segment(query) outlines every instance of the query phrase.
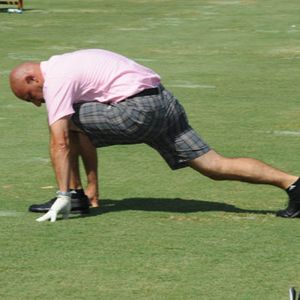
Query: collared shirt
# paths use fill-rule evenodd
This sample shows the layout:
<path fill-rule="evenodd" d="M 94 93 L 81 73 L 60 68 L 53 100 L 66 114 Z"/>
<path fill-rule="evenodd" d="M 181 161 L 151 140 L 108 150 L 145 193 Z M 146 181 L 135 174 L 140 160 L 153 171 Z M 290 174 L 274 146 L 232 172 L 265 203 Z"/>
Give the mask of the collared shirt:
<path fill-rule="evenodd" d="M 49 125 L 66 116 L 70 116 L 74 113 L 73 104 L 81 102 L 97 101 L 105 103 L 117 103 L 145 89 L 152 88 L 158 86 L 160 82 L 160 76 L 150 69 L 135 62 L 121 55 L 106 50 L 96 49 L 86 49 L 60 55 L 52 56 L 49 60 L 41 62 L 41 69 L 44 79 L 43 93 L 47 108 Z"/>

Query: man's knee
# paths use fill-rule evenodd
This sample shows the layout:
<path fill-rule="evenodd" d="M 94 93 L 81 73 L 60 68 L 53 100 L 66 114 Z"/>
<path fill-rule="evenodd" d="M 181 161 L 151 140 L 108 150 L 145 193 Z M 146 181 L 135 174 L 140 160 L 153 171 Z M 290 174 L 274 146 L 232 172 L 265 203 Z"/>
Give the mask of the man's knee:
<path fill-rule="evenodd" d="M 223 171 L 225 163 L 227 159 L 219 154 L 213 150 L 210 150 L 210 151 L 203 155 L 189 162 L 189 166 L 191 167 L 202 174 L 214 180 L 222 180 L 224 179 L 223 175 Z"/>

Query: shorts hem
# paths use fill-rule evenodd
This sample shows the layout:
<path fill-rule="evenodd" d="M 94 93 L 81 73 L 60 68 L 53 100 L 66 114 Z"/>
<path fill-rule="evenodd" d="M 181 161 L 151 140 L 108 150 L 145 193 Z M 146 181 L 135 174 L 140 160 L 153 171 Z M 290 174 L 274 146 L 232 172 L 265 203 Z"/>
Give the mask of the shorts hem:
<path fill-rule="evenodd" d="M 192 160 L 197 158 L 207 153 L 211 150 L 213 150 L 208 146 L 201 150 L 201 153 L 196 153 L 187 159 L 178 163 L 177 163 L 173 165 L 169 165 L 170 168 L 175 171 L 179 169 L 186 168 L 184 167 L 189 167 L 188 163 Z"/>

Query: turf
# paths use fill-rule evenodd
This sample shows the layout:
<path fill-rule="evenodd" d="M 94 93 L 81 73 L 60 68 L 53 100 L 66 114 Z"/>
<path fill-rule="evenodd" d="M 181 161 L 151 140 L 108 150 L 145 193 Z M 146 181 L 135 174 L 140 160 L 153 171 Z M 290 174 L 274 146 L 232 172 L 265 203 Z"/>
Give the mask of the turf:
<path fill-rule="evenodd" d="M 186 109 L 191 124 L 213 148 L 227 156 L 252 156 L 295 174 L 299 174 L 299 83 L 300 67 L 299 17 L 300 9 L 298 1 L 256 0 L 227 1 L 219 0 L 158 0 L 86 1 L 27 0 L 23 14 L 6 14 L 6 5 L 1 5 L 0 18 L 1 45 L 0 50 L 0 154 L 1 166 L 0 189 L 0 295 L 1 299 L 240 299 L 287 299 L 289 286 L 300 289 L 299 248 L 299 220 L 276 219 L 273 212 L 285 206 L 286 197 L 283 192 L 272 187 L 229 182 L 214 182 L 187 169 L 171 172 L 157 153 L 143 145 L 110 147 L 98 150 L 102 208 L 93 210 L 89 216 L 84 218 L 74 215 L 70 220 L 39 224 L 34 220 L 38 215 L 27 212 L 28 205 L 54 197 L 56 185 L 48 154 L 48 133 L 45 108 L 38 109 L 15 99 L 9 89 L 7 77 L 12 67 L 26 60 L 43 60 L 53 55 L 82 48 L 104 48 L 124 54 L 157 71 L 162 77 L 164 85 L 174 92 Z"/>

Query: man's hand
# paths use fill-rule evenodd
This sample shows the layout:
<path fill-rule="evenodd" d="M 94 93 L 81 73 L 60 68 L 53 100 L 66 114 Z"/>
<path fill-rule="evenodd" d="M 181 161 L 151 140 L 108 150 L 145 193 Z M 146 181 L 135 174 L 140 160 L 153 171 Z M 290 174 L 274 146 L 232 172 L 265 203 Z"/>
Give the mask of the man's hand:
<path fill-rule="evenodd" d="M 63 219 L 67 219 L 71 210 L 71 197 L 68 195 L 58 195 L 56 200 L 48 212 L 36 220 L 36 221 L 41 222 L 49 220 L 52 222 L 56 222 L 57 216 L 60 212 L 62 215 Z"/>

